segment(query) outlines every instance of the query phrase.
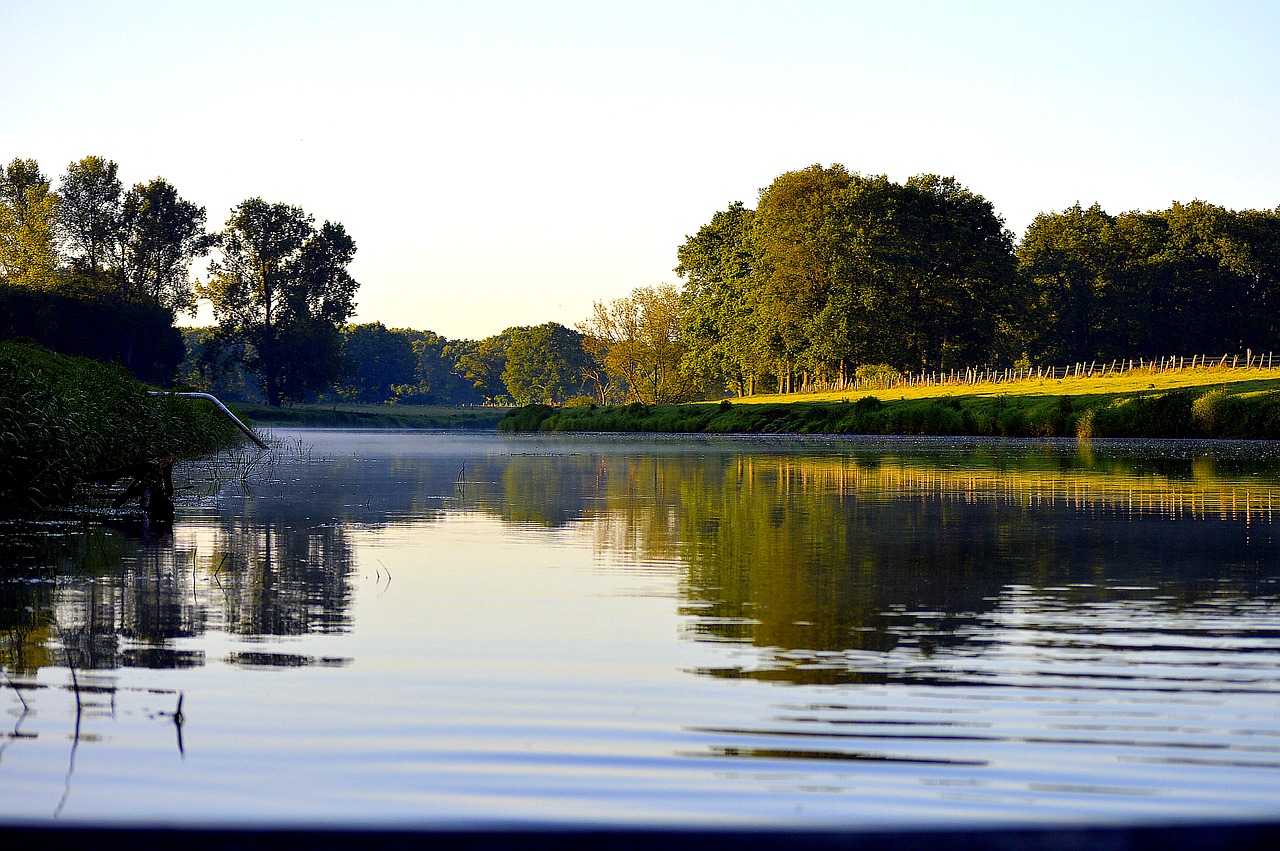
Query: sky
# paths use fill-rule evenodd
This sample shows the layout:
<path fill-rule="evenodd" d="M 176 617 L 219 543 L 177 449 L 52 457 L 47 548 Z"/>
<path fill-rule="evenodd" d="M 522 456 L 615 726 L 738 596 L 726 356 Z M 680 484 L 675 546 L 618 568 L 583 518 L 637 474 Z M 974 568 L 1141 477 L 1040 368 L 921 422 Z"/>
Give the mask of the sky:
<path fill-rule="evenodd" d="M 1276 209 L 1280 194 L 1280 2 L 1065 2 L 857 2 L 503 2 L 192 0 L 182 3 L 0 0 L 0 161 L 33 157 L 55 181 L 70 162 L 92 154 L 116 161 L 126 186 L 160 176 L 207 210 L 210 228 L 220 229 L 234 206 L 253 196 L 300 206 L 317 219 L 342 222 L 359 247 L 350 271 L 361 284 L 354 319 L 476 340 L 515 325 L 581 322 L 593 306 L 641 287 L 673 282 L 678 245 L 735 200 L 754 206 L 759 191 L 781 173 L 819 163 L 899 181 L 924 173 L 952 176 L 990 201 L 1017 237 L 1038 214 L 1096 202 L 1109 212 L 1156 210 L 1197 198 L 1233 209 Z"/>

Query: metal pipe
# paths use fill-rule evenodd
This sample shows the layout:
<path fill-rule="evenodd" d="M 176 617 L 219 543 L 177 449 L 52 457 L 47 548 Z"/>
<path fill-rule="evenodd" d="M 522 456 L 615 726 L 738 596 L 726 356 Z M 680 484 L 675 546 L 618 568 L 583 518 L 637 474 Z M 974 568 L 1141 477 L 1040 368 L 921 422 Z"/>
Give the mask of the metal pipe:
<path fill-rule="evenodd" d="M 224 414 L 232 420 L 239 429 L 257 445 L 264 450 L 270 447 L 263 441 L 216 397 L 208 393 L 196 392 L 148 391 L 149 395 L 157 396 L 161 395 L 203 399 L 213 402 Z"/>

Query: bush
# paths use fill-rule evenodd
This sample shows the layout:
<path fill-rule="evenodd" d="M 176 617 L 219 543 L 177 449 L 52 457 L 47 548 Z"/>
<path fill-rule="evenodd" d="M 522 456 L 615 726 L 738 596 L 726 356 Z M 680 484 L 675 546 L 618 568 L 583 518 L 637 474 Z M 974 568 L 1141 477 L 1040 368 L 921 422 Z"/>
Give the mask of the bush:
<path fill-rule="evenodd" d="M 1225 430 L 1225 426 L 1229 421 L 1225 415 L 1229 397 L 1225 388 L 1220 388 L 1208 392 L 1195 399 L 1191 407 L 1192 420 L 1197 430 L 1205 436 L 1214 437 L 1220 436 Z"/>

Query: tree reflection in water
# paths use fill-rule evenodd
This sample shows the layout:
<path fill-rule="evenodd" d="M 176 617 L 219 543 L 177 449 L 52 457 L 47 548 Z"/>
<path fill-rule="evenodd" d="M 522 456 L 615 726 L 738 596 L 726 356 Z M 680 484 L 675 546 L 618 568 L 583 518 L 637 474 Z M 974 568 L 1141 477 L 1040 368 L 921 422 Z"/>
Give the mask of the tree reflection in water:
<path fill-rule="evenodd" d="M 980 449 L 964 457 L 936 461 L 891 455 L 794 456 L 774 453 L 634 454 L 510 459 L 502 472 L 501 517 L 558 526 L 580 519 L 588 525 L 600 552 L 645 563 L 679 565 L 690 633 L 698 641 L 742 643 L 765 649 L 752 668 L 722 668 L 702 673 L 808 683 L 907 681 L 911 675 L 872 656 L 902 650 L 925 658 L 943 649 L 981 652 L 987 640 L 975 626 L 990 620 L 1010 587 L 1038 588 L 1040 598 L 1075 606 L 1139 599 L 1184 608 L 1213 597 L 1219 605 L 1264 594 L 1274 578 L 1267 567 L 1273 538 L 1270 491 L 1237 462 L 1216 463 L 1208 459 L 1090 457 L 1089 452 L 1013 456 Z"/>
<path fill-rule="evenodd" d="M 134 524 L 65 524 L 55 536 L 40 528 L 32 534 L 3 536 L 7 581 L 0 583 L 1 667 L 15 674 L 28 675 L 45 666 L 62 664 L 79 671 L 109 670 L 122 667 L 179 668 L 203 665 L 206 652 L 173 645 L 215 629 L 242 636 L 277 636 L 344 632 L 350 628 L 352 547 L 342 526 L 280 528 L 233 517 L 218 527 L 210 551 L 175 542 L 173 535 L 155 536 Z"/>
<path fill-rule="evenodd" d="M 212 630 L 248 637 L 342 633 L 351 628 L 352 530 L 439 520 L 450 511 L 480 511 L 510 524 L 585 529 L 602 557 L 678 571 L 690 636 L 699 641 L 742 643 L 769 650 L 770 663 L 760 669 L 706 672 L 808 681 L 870 681 L 885 674 L 851 664 L 821 662 L 822 654 L 891 653 L 903 647 L 926 656 L 944 648 L 975 648 L 972 626 L 995 610 L 1007 588 L 1025 586 L 1080 602 L 1106 603 L 1132 585 L 1166 605 L 1188 605 L 1224 591 L 1247 598 L 1265 592 L 1267 553 L 1272 542 L 1271 491 L 1247 459 L 1110 453 L 1028 445 L 1018 452 L 982 444 L 945 453 L 809 450 L 708 443 L 621 444 L 605 442 L 552 451 L 353 457 L 301 465 L 290 479 L 220 496 L 212 533 L 196 538 L 155 535 L 136 524 L 69 523 L 8 530 L 0 539 L 8 582 L 0 582 L 0 665 L 17 674 L 58 663 L 51 648 L 58 644 L 78 670 L 199 666 L 205 651 L 174 645 Z M 267 665 L 258 652 L 234 656 L 234 663 Z M 287 664 L 332 664 L 302 657 Z"/>

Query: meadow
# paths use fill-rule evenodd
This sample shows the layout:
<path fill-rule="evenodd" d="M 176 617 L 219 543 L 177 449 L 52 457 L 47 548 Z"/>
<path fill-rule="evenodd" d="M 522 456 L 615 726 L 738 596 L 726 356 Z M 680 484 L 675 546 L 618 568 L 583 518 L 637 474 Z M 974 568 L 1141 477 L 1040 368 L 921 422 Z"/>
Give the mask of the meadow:
<path fill-rule="evenodd" d="M 514 410 L 499 423 L 499 429 L 514 431 L 610 431 L 740 433 L 820 433 L 997 436 L 1020 437 L 1096 437 L 1280 439 L 1280 369 L 1209 367 L 1163 370 L 1138 369 L 1115 374 L 915 386 L 869 387 L 854 391 L 745 397 L 717 402 L 681 404 L 552 407 L 538 404 Z"/>

